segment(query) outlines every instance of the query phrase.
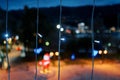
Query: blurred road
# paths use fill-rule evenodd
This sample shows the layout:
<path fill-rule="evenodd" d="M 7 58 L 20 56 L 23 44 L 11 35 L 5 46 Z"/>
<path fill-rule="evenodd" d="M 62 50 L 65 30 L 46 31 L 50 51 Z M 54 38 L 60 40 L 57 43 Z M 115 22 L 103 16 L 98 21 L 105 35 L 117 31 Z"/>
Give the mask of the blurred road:
<path fill-rule="evenodd" d="M 9 62 L 11 66 L 16 60 L 17 62 L 18 57 L 19 59 L 21 55 L 21 51 L 16 50 L 16 48 L 19 46 L 13 45 L 11 50 L 8 54 Z M 6 69 L 8 66 L 7 61 L 7 57 L 6 57 L 3 62 L 2 68 Z M 22 47 L 21 44 L 19 47 L 23 48 Z"/>
<path fill-rule="evenodd" d="M 63 62 L 65 61 L 61 61 L 61 71 L 60 80 L 90 80 L 91 74 L 91 61 L 86 61 L 89 63 L 85 64 L 83 63 L 81 64 L 69 64 L 69 65 L 65 63 Z M 113 63 L 112 61 L 107 63 L 102 64 L 98 62 L 99 63 L 95 63 L 94 70 L 94 80 L 120 80 L 120 70 L 119 72 L 120 63 Z M 30 63 L 26 62 L 28 63 L 22 63 L 18 65 L 15 65 L 11 67 L 11 80 L 34 80 L 35 67 L 35 63 L 33 62 L 28 62 Z M 50 71 L 47 73 L 40 73 L 41 69 L 42 68 L 38 67 L 38 75 L 37 80 L 56 80 L 58 79 L 57 72 L 58 74 L 57 69 L 58 69 L 57 66 L 57 60 L 54 65 L 51 62 Z M 7 72 L 4 70 L 0 70 L 0 80 L 7 80 Z"/>
<path fill-rule="evenodd" d="M 20 57 L 21 52 L 16 50 L 17 49 L 12 49 L 10 53 L 8 55 L 10 63 L 14 62 L 16 59 Z"/>
<path fill-rule="evenodd" d="M 73 61 L 69 61 L 67 63 L 64 59 L 64 61 L 61 61 L 60 76 L 60 80 L 90 80 L 91 76 L 92 65 L 91 60 L 84 60 L 80 59 L 82 60 L 77 60 L 77 63 Z M 9 54 L 8 54 L 11 66 L 10 76 L 11 80 L 34 80 L 35 70 L 35 62 L 25 62 L 19 63 L 12 65 L 15 60 L 17 63 L 17 59 L 21 56 L 21 51 L 17 51 L 16 48 L 16 46 L 13 46 L 13 48 Z M 105 59 L 104 63 L 101 63 L 101 60 L 97 60 L 97 61 L 95 60 L 94 70 L 94 74 L 93 79 L 96 80 L 120 80 L 120 72 L 119 70 L 120 64 L 119 60 L 118 62 L 116 62 L 112 60 L 106 61 Z M 57 61 L 55 61 L 51 63 L 49 72 L 45 73 L 41 73 L 42 70 L 40 66 L 38 66 L 38 73 L 37 80 L 57 80 L 58 78 L 58 68 L 57 63 L 58 65 Z M 0 69 L 0 80 L 8 80 L 7 78 L 7 74 L 8 74 L 6 70 L 4 70 Z M 79 61 L 79 65 L 78 63 Z M 68 64 L 69 63 L 71 64 Z"/>

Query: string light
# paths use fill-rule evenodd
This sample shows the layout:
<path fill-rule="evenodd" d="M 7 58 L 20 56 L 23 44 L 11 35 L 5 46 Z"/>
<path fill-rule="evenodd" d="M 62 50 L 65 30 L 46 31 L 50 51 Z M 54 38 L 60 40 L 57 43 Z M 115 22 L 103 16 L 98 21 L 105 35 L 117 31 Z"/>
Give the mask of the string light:
<path fill-rule="evenodd" d="M 7 4 L 6 13 L 6 36 L 5 34 L 6 40 L 6 55 L 8 67 L 7 66 L 8 70 L 8 80 L 10 80 L 10 66 L 8 54 L 8 40 L 7 42 L 8 36 L 8 0 L 6 0 Z"/>
<path fill-rule="evenodd" d="M 39 0 L 37 0 L 37 18 L 36 29 L 36 33 L 38 33 L 39 20 Z M 37 61 L 38 63 L 37 58 L 37 54 L 35 54 L 35 60 L 36 64 L 35 62 L 35 68 L 36 70 L 34 80 L 37 80 Z M 36 35 L 36 50 L 38 47 L 38 35 Z"/>
<path fill-rule="evenodd" d="M 59 52 L 58 57 L 58 80 L 60 80 L 60 53 L 61 41 L 61 32 L 59 28 L 59 39 L 58 52 Z M 62 0 L 60 0 L 60 7 L 59 20 L 59 24 L 61 28 L 61 23 L 62 11 Z"/>
<path fill-rule="evenodd" d="M 91 18 L 91 25 L 92 35 L 91 33 L 92 39 L 91 41 L 92 45 L 92 69 L 91 76 L 91 80 L 93 80 L 94 68 L 94 55 L 93 57 L 94 51 L 94 16 L 95 4 L 95 0 L 93 0 L 93 5 Z"/>

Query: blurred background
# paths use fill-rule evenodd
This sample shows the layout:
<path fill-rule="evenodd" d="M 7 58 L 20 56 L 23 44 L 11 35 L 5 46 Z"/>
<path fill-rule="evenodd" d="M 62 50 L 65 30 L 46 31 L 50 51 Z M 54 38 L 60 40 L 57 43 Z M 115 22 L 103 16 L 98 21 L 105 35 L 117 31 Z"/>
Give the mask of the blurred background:
<path fill-rule="evenodd" d="M 38 54 L 38 61 L 42 60 L 43 59 L 43 55 L 46 53 L 50 54 L 51 64 L 55 65 L 55 63 L 58 59 L 59 51 L 58 53 L 59 40 L 61 40 L 60 52 L 60 56 L 62 63 L 63 61 L 66 65 L 73 64 L 78 64 L 82 65 L 88 63 L 91 67 L 92 49 L 92 37 L 91 35 L 93 31 L 94 31 L 94 47 L 95 53 L 94 51 L 95 64 L 99 63 L 100 65 L 104 63 L 109 63 L 110 65 L 114 64 L 120 66 L 119 61 L 120 63 L 120 7 L 120 1 L 118 0 L 100 0 L 102 1 L 96 0 L 95 3 L 94 20 L 93 27 L 94 25 L 94 30 L 93 30 L 92 31 L 91 26 L 92 4 L 93 4 L 92 0 L 88 0 L 84 1 L 80 0 L 63 0 L 62 3 L 62 8 L 61 27 L 59 24 L 60 7 L 59 0 L 39 0 L 39 16 L 38 29 L 38 33 L 36 33 L 37 19 L 37 0 L 8 0 L 8 26 L 7 30 L 8 32 L 8 36 L 7 41 L 5 36 L 6 34 L 6 12 L 7 4 L 6 0 L 0 0 L 0 67 L 2 71 L 7 68 L 8 65 L 6 61 L 6 47 L 8 50 L 8 55 L 10 62 L 11 66 L 22 64 L 30 63 L 34 63 L 35 57 L 36 40 L 36 36 L 38 36 L 38 50 L 41 50 Z M 119 80 L 120 78 L 120 77 L 113 76 L 113 80 Z M 72 80 L 82 80 L 89 79 L 89 76 L 88 78 L 84 78 L 74 79 Z M 59 39 L 59 29 L 61 32 L 61 39 Z M 102 76 L 100 80 L 105 80 Z M 35 64 L 31 64 L 32 67 Z M 120 76 L 120 73 L 116 74 Z M 118 69 L 118 67 L 114 69 Z M 68 79 L 64 79 L 62 80 L 66 80 Z"/>

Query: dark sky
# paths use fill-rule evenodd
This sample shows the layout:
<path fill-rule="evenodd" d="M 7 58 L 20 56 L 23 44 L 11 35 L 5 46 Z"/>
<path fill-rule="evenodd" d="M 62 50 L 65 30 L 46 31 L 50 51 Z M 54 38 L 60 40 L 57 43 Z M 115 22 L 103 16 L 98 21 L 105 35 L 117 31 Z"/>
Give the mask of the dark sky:
<path fill-rule="evenodd" d="M 23 9 L 24 5 L 28 5 L 28 7 L 36 7 L 37 0 L 8 0 L 9 3 L 9 10 L 14 9 Z M 91 5 L 93 0 L 62 0 L 62 4 L 65 6 L 69 6 L 73 7 L 78 6 Z M 59 4 L 59 0 L 39 0 L 39 6 L 42 7 L 49 7 L 58 6 Z M 120 0 L 96 0 L 96 5 L 101 6 L 105 5 L 120 4 Z M 4 9 L 6 9 L 6 2 L 7 0 L 0 0 L 0 6 Z"/>

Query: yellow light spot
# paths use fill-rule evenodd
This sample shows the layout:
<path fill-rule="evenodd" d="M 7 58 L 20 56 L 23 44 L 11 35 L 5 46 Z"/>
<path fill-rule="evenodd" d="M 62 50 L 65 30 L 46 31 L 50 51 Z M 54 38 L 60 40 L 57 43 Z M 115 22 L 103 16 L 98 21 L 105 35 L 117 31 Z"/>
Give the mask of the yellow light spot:
<path fill-rule="evenodd" d="M 99 54 L 102 54 L 102 50 L 99 50 Z"/>
<path fill-rule="evenodd" d="M 50 52 L 50 57 L 51 57 L 55 54 L 53 52 Z"/>
<path fill-rule="evenodd" d="M 104 50 L 104 54 L 107 54 L 109 52 L 106 50 Z"/>
<path fill-rule="evenodd" d="M 55 55 L 58 56 L 59 54 L 59 52 L 55 52 Z"/>

